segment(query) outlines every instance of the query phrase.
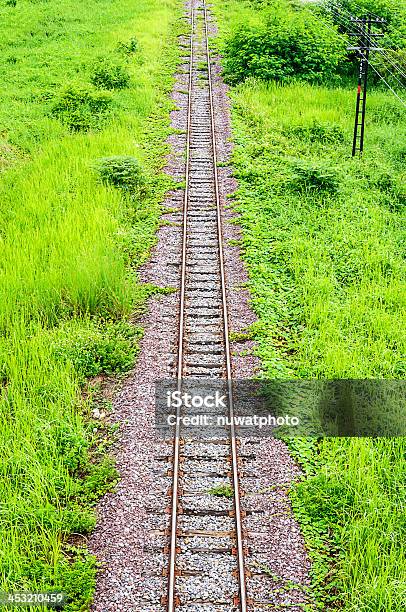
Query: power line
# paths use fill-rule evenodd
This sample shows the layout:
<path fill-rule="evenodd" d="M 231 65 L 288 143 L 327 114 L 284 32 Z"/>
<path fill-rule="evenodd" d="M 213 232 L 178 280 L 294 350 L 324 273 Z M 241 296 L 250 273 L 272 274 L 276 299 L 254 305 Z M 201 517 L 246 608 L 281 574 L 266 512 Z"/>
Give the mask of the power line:
<path fill-rule="evenodd" d="M 373 49 L 382 55 L 392 66 L 394 68 L 402 75 L 402 77 L 406 78 L 406 74 L 405 74 L 400 66 L 387 54 L 387 50 L 381 48 Z M 351 23 L 351 19 L 348 20 L 348 22 L 343 20 L 340 13 L 334 11 L 333 8 L 333 14 L 339 22 L 342 27 L 349 29 L 349 24 Z M 360 35 L 362 33 L 360 27 L 355 23 L 352 23 L 357 30 Z M 372 36 L 367 35 L 366 33 L 366 37 L 369 42 L 372 43 Z M 404 86 L 401 82 L 401 86 L 404 87 Z M 347 32 L 348 35 L 351 32 Z M 350 13 L 347 14 L 350 15 Z"/>
<path fill-rule="evenodd" d="M 367 12 L 373 16 L 376 17 L 381 17 L 381 16 L 374 13 L 368 9 L 364 6 L 361 6 L 355 2 L 352 1 L 352 5 L 353 5 L 359 9 L 361 11 Z"/>
<path fill-rule="evenodd" d="M 381 52 L 384 57 L 386 56 L 386 59 L 390 62 L 392 66 L 396 68 L 401 75 L 405 78 L 406 78 L 406 74 L 403 72 L 401 67 L 392 60 L 391 60 L 390 56 L 387 55 L 387 52 L 386 54 L 382 52 Z"/>
<path fill-rule="evenodd" d="M 368 71 L 369 65 L 382 81 L 401 103 L 406 108 L 406 102 L 402 99 L 370 60 L 370 52 L 373 51 L 379 54 L 383 67 L 391 77 L 404 89 L 404 85 L 397 75 L 393 73 L 393 69 L 404 78 L 406 77 L 401 67 L 397 65 L 384 49 L 379 47 L 376 39 L 385 35 L 381 32 L 372 32 L 372 25 L 383 25 L 386 21 L 378 15 L 374 17 L 370 14 L 361 18 L 354 17 L 349 11 L 338 5 L 332 0 L 325 7 L 327 14 L 332 20 L 331 25 L 326 18 L 322 19 L 318 12 L 312 12 L 325 26 L 336 34 L 340 34 L 340 27 L 343 31 L 342 35 L 353 37 L 358 37 L 358 43 L 347 49 L 357 51 L 360 59 L 357 92 L 352 155 L 355 156 L 357 150 L 362 154 L 364 145 Z M 388 66 L 385 61 L 391 65 L 392 71 Z"/>
<path fill-rule="evenodd" d="M 400 74 L 400 75 L 406 79 L 406 74 L 402 71 L 401 67 L 394 62 L 387 54 L 384 49 L 379 48 L 371 49 L 378 53 L 390 63 Z M 402 89 L 406 86 L 401 82 L 398 78 L 388 67 L 384 62 L 383 65 L 384 67 L 391 76 L 398 82 Z M 347 28 L 352 21 L 348 20 L 348 24 L 341 19 L 341 15 L 337 13 L 333 13 L 337 18 L 341 26 Z M 329 24 L 324 20 L 320 20 L 329 30 L 335 33 L 340 33 L 333 26 Z M 359 34 L 362 34 L 360 27 L 356 23 L 352 23 L 353 27 L 357 28 Z M 366 33 L 364 33 L 366 39 L 371 43 L 373 42 L 371 37 Z M 345 34 L 350 34 L 350 32 L 346 32 Z"/>
<path fill-rule="evenodd" d="M 331 9 L 333 7 L 342 11 L 342 12 L 352 16 L 350 12 L 337 2 L 334 2 L 334 0 L 324 0 L 327 4 L 325 5 L 327 9 Z M 352 2 L 352 4 L 365 14 L 368 13 L 373 16 L 377 18 L 381 18 L 382 17 L 370 11 L 366 7 L 362 7 L 356 3 Z M 390 39 L 387 32 L 385 32 L 385 36 L 388 42 L 393 45 L 393 40 Z M 392 31 L 396 34 L 398 33 L 397 29 Z"/>
<path fill-rule="evenodd" d="M 381 79 L 392 92 L 405 107 L 406 107 L 406 101 L 401 98 L 393 89 L 387 82 L 384 78 L 374 66 L 370 61 L 369 63 L 372 68 Z"/>
<path fill-rule="evenodd" d="M 395 74 L 394 75 L 384 63 L 383 66 L 386 70 L 400 85 L 403 90 L 405 87 L 403 83 L 397 78 Z"/>

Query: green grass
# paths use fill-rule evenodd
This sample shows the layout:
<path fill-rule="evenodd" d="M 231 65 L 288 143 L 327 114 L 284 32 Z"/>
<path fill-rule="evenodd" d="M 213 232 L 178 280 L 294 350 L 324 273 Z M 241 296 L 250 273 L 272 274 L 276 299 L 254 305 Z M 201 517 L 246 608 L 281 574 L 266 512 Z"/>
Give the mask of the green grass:
<path fill-rule="evenodd" d="M 232 205 L 238 213 L 243 234 L 242 251 L 249 273 L 249 287 L 258 321 L 248 332 L 256 340 L 265 378 L 403 378 L 405 373 L 405 260 L 405 111 L 391 94 L 377 88 L 369 92 L 365 152 L 363 158 L 351 158 L 354 105 L 354 90 L 295 83 L 286 86 L 249 81 L 230 92 L 233 100 L 234 168 L 240 186 Z M 312 561 L 313 592 L 320 610 L 341 609 L 351 612 L 400 612 L 404 607 L 405 562 L 404 557 L 405 526 L 404 521 L 405 489 L 404 439 L 298 439 L 289 441 L 292 452 L 303 467 L 306 477 L 292 489 L 293 506 L 303 531 Z M 253 11 L 248 2 L 214 2 L 222 38 Z"/>
<path fill-rule="evenodd" d="M 235 495 L 234 494 L 232 487 L 229 485 L 217 485 L 219 486 L 212 487 L 208 492 L 209 494 L 214 496 L 221 497 L 231 498 Z"/>
<path fill-rule="evenodd" d="M 341 89 L 331 90 L 298 84 L 287 87 L 248 84 L 234 92 L 234 125 L 238 147 L 235 155 L 236 175 L 240 182 L 237 208 L 244 228 L 244 256 L 253 275 L 251 286 L 254 306 L 263 324 L 258 326 L 259 350 L 267 375 L 292 375 L 304 377 L 400 377 L 404 372 L 405 337 L 403 333 L 405 297 L 404 292 L 403 225 L 406 196 L 402 175 L 402 136 L 405 132 L 401 120 L 388 122 L 383 109 L 392 102 L 386 94 L 370 92 L 369 101 L 369 120 L 365 156 L 354 160 L 350 157 L 353 101 L 352 92 Z"/>
<path fill-rule="evenodd" d="M 91 600 L 97 566 L 80 544 L 95 523 L 92 507 L 102 493 L 113 486 L 117 475 L 104 450 L 110 433 L 104 424 L 91 420 L 92 394 L 81 393 L 86 377 L 127 371 L 134 363 L 141 331 L 130 323 L 154 288 L 139 284 L 135 268 L 146 259 L 159 224 L 159 204 L 169 183 L 160 173 L 169 129 L 170 92 L 179 55 L 176 37 L 184 28 L 181 3 L 177 0 L 108 0 L 31 2 L 18 0 L 16 6 L 0 5 L 0 81 L 0 357 L 1 376 L 0 497 L 0 590 L 63 590 L 69 596 L 67 610 L 86 610 Z M 100 179 L 97 160 L 120 155 L 138 159 L 146 189 L 129 193 Z M 109 98 L 108 110 L 98 113 L 88 107 L 79 131 L 72 131 L 67 116 L 52 112 L 65 90 L 91 92 L 92 99 Z M 124 72 L 115 72 L 127 86 L 105 91 L 90 84 L 98 59 L 106 58 L 106 65 L 122 66 Z M 82 112 L 80 105 L 68 112 Z M 129 82 L 121 76 L 129 73 Z M 72 540 L 70 534 L 82 534 Z"/>

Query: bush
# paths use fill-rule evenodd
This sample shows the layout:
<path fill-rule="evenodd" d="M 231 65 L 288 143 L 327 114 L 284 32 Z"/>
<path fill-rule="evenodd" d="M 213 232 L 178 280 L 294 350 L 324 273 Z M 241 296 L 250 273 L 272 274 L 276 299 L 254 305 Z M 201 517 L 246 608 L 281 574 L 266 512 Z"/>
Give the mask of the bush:
<path fill-rule="evenodd" d="M 285 81 L 298 77 L 304 80 L 318 82 L 331 77 L 339 64 L 346 56 L 347 39 L 323 25 L 321 21 L 316 19 L 307 11 L 296 12 L 273 9 L 272 15 L 269 15 L 265 24 L 260 26 L 242 26 L 226 41 L 225 48 L 224 76 L 228 83 L 235 84 L 243 81 L 249 77 L 256 77 L 267 81 L 272 80 Z"/>
<path fill-rule="evenodd" d="M 117 47 L 118 51 L 124 52 L 125 54 L 129 55 L 137 52 L 139 48 L 139 45 L 137 40 L 134 36 L 127 42 L 120 42 Z"/>
<path fill-rule="evenodd" d="M 311 142 L 320 142 L 326 144 L 339 144 L 344 142 L 345 138 L 343 130 L 339 126 L 332 124 L 322 124 L 315 120 L 311 125 L 303 126 L 295 126 L 283 131 L 287 135 L 292 135 L 304 140 Z"/>
<path fill-rule="evenodd" d="M 129 156 L 114 156 L 99 159 L 96 166 L 101 178 L 104 183 L 109 184 L 129 192 L 134 193 L 144 189 L 146 181 L 144 175 L 141 165 L 136 158 Z"/>
<path fill-rule="evenodd" d="M 61 92 L 54 102 L 51 109 L 51 114 L 59 119 L 73 131 L 84 131 L 101 127 L 112 103 L 112 100 L 109 94 L 96 91 L 89 87 L 77 85 L 69 85 Z"/>
<path fill-rule="evenodd" d="M 324 192 L 337 193 L 339 186 L 339 180 L 336 171 L 334 170 L 326 164 L 321 162 L 315 163 L 311 163 L 300 160 L 292 162 L 293 176 L 291 182 L 291 186 L 297 190 L 326 191 Z"/>
<path fill-rule="evenodd" d="M 82 325 L 67 325 L 57 329 L 51 339 L 52 350 L 56 359 L 71 363 L 81 377 L 94 377 L 100 374 L 110 374 L 128 371 L 133 366 L 137 350 L 137 344 L 141 333 L 139 329 L 123 322 L 109 323 L 103 327 L 89 322 Z"/>
<path fill-rule="evenodd" d="M 94 64 L 91 76 L 91 81 L 96 87 L 110 90 L 115 89 L 122 89 L 129 86 L 130 76 L 125 67 L 120 64 L 115 63 L 107 58 L 101 58 Z"/>

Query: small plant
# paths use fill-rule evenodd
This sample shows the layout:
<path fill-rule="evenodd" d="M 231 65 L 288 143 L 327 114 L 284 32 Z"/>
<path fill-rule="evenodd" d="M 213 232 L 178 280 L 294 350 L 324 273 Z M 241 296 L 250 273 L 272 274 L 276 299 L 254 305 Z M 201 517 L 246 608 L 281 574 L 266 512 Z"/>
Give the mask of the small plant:
<path fill-rule="evenodd" d="M 15 7 L 16 7 L 17 3 L 17 0 L 6 0 L 6 6 Z"/>
<path fill-rule="evenodd" d="M 94 377 L 104 373 L 109 374 L 128 371 L 133 365 L 137 351 L 137 342 L 140 336 L 140 330 L 124 322 L 110 323 L 106 324 L 102 327 L 89 323 L 82 326 L 62 327 L 55 332 L 55 336 L 51 340 L 52 351 L 56 359 L 65 362 L 70 362 L 81 378 Z"/>
<path fill-rule="evenodd" d="M 302 140 L 306 140 L 310 142 L 320 142 L 324 144 L 339 144 L 344 142 L 345 138 L 343 130 L 339 126 L 332 124 L 323 124 L 314 119 L 313 123 L 307 126 L 295 126 L 284 131 L 285 135 L 292 135 L 297 137 Z"/>
<path fill-rule="evenodd" d="M 99 128 L 105 119 L 111 105 L 112 100 L 109 94 L 96 91 L 89 87 L 77 85 L 69 85 L 63 90 L 55 100 L 51 108 L 51 114 L 59 119 L 73 131 L 84 131 Z"/>
<path fill-rule="evenodd" d="M 234 494 L 233 488 L 229 485 L 219 485 L 212 487 L 208 492 L 209 494 L 214 496 L 221 497 L 232 498 Z"/>
<path fill-rule="evenodd" d="M 139 49 L 139 45 L 138 40 L 134 37 L 133 37 L 127 42 L 120 42 L 117 47 L 118 51 L 122 52 L 128 55 L 136 53 Z"/>
<path fill-rule="evenodd" d="M 84 495 L 87 500 L 95 502 L 104 494 L 111 490 L 118 481 L 118 473 L 114 465 L 114 461 L 111 457 L 107 456 L 99 464 L 89 464 L 87 467 L 87 472 L 82 488 Z"/>
<path fill-rule="evenodd" d="M 231 342 L 244 342 L 252 340 L 254 337 L 255 333 L 254 329 L 245 329 L 247 330 L 243 330 L 236 332 L 230 332 L 229 334 L 229 338 Z"/>
<path fill-rule="evenodd" d="M 296 189 L 301 189 L 315 191 L 323 191 L 333 193 L 337 193 L 339 186 L 339 180 L 336 171 L 334 170 L 326 164 L 321 162 L 307 162 L 300 160 L 292 163 L 293 171 L 293 177 L 291 180 L 291 186 Z"/>
<path fill-rule="evenodd" d="M 130 82 L 130 76 L 125 67 L 120 64 L 115 63 L 107 58 L 101 58 L 94 64 L 91 76 L 91 81 L 96 87 L 110 90 L 117 89 L 122 89 L 128 87 Z"/>
<path fill-rule="evenodd" d="M 97 169 L 103 182 L 127 191 L 131 193 L 143 191 L 145 188 L 146 180 L 144 176 L 143 170 L 140 164 L 136 158 L 129 156 L 111 156 L 113 157 L 101 158 L 97 163 Z"/>

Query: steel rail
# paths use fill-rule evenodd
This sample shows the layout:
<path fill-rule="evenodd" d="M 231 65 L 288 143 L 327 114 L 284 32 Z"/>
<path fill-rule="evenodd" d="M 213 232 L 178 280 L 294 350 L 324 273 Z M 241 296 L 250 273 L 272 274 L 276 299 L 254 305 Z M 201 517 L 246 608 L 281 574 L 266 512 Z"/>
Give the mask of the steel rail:
<path fill-rule="evenodd" d="M 234 421 L 234 401 L 232 377 L 231 352 L 229 338 L 228 309 L 227 302 L 226 281 L 224 261 L 224 252 L 222 232 L 222 220 L 217 163 L 216 137 L 211 64 L 209 41 L 208 23 L 206 1 L 203 0 L 206 44 L 211 122 L 212 143 L 217 221 L 222 299 L 223 312 L 224 336 L 229 415 L 230 419 L 230 439 L 234 496 L 237 549 L 238 573 L 240 592 L 240 606 L 241 612 L 247 612 L 247 601 L 243 534 L 241 516 L 240 487 L 238 469 L 238 457 L 235 426 Z"/>
<path fill-rule="evenodd" d="M 190 158 L 191 122 L 193 77 L 193 62 L 194 56 L 193 52 L 194 38 L 194 10 L 192 6 L 191 11 L 190 63 L 188 97 L 186 152 L 186 170 L 183 215 L 182 253 L 180 299 L 177 375 L 177 390 L 181 392 L 183 368 L 183 345 L 185 321 L 185 300 L 186 278 L 187 244 L 187 219 L 189 196 Z M 172 498 L 170 536 L 170 551 L 168 581 L 168 612 L 174 612 L 176 605 L 175 585 L 176 577 L 176 554 L 177 532 L 178 506 L 180 450 L 180 419 L 176 418 L 173 459 Z M 176 416 L 180 417 L 180 407 L 176 408 Z"/>
<path fill-rule="evenodd" d="M 223 317 L 223 329 L 228 398 L 228 405 L 230 421 L 230 444 L 233 482 L 239 588 L 239 605 L 241 612 L 247 612 L 247 599 L 245 575 L 243 534 L 241 516 L 240 488 L 238 470 L 238 456 L 234 418 L 234 405 L 227 301 L 222 230 L 222 221 L 217 163 L 215 120 L 213 97 L 212 77 L 208 31 L 207 3 L 203 0 L 207 60 L 211 132 L 213 159 L 214 186 L 215 194 L 221 293 Z M 182 387 L 184 352 L 185 308 L 186 285 L 188 214 L 190 175 L 190 161 L 193 81 L 195 11 L 192 6 L 191 14 L 190 64 L 189 77 L 186 146 L 186 173 L 182 233 L 182 255 L 180 289 L 180 303 L 177 366 L 177 390 L 181 391 Z M 177 606 L 176 597 L 176 570 L 179 488 L 180 442 L 180 419 L 177 417 L 174 435 L 173 460 L 173 473 L 172 477 L 170 539 L 167 602 L 167 612 L 174 612 Z M 176 416 L 180 416 L 181 407 L 177 407 Z"/>

